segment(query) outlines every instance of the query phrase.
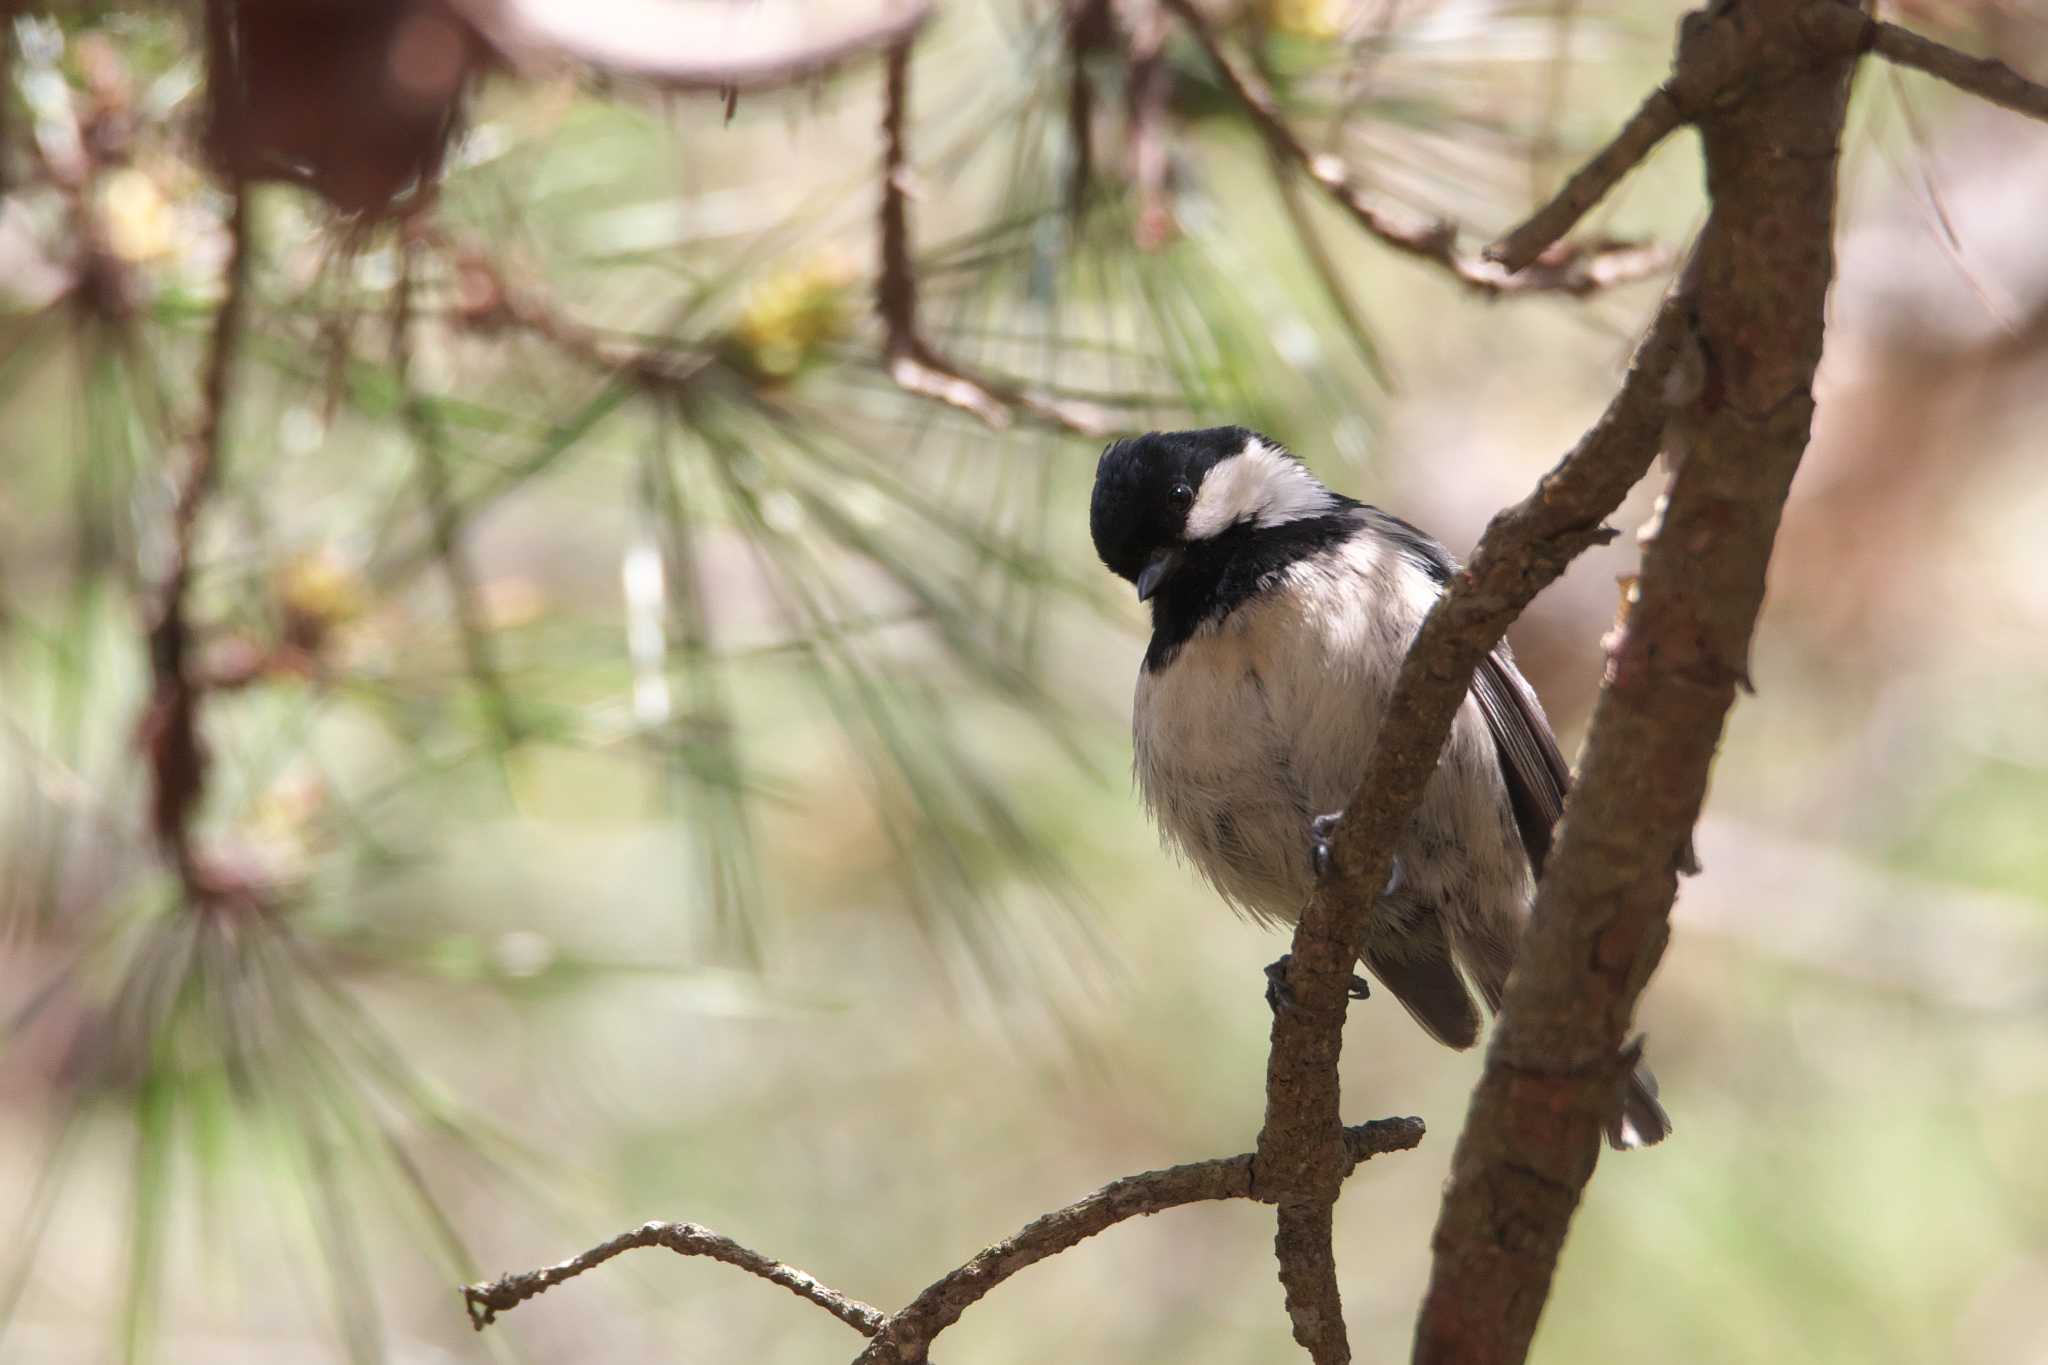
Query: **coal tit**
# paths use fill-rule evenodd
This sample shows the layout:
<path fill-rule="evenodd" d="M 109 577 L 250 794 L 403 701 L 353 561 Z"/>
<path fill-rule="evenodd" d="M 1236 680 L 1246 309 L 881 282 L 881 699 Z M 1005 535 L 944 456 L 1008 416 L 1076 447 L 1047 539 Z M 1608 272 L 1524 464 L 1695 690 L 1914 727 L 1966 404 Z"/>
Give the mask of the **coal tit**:
<path fill-rule="evenodd" d="M 1153 433 L 1113 443 L 1102 453 L 1091 500 L 1091 533 L 1100 558 L 1151 606 L 1153 631 L 1137 680 L 1133 720 L 1136 778 L 1159 829 L 1230 903 L 1262 922 L 1295 922 L 1317 882 L 1311 823 L 1351 799 L 1405 652 L 1457 564 L 1440 542 L 1394 516 L 1333 492 L 1277 443 L 1241 427 Z M 1497 1011 L 1570 778 L 1542 706 L 1503 641 L 1482 663 L 1369 920 L 1362 964 L 1435 1039 L 1460 1050 L 1475 1043 L 1481 1020 L 1460 968 Z M 1607 1135 L 1617 1148 L 1657 1143 L 1671 1130 L 1648 1069 L 1637 1068 Z"/>

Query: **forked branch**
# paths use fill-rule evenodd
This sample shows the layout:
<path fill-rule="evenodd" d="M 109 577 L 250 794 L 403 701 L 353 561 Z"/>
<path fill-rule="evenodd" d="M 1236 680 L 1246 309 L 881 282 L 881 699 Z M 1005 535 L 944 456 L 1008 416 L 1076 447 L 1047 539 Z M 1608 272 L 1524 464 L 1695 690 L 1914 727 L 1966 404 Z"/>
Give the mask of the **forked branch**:
<path fill-rule="evenodd" d="M 1309 177 L 1368 233 L 1396 251 L 1440 266 L 1470 288 L 1491 295 L 1532 292 L 1556 292 L 1579 295 L 1661 274 L 1671 263 L 1670 253 L 1656 244 L 1616 241 L 1599 241 L 1560 247 L 1544 253 L 1533 267 L 1518 272 L 1460 249 L 1457 225 L 1373 201 L 1357 185 L 1347 165 L 1335 155 L 1313 153 L 1287 121 L 1264 78 L 1228 50 L 1193 0 L 1163 0 L 1194 36 L 1248 116 L 1280 156 Z"/>
<path fill-rule="evenodd" d="M 858 1359 L 866 1365 L 908 1365 L 925 1360 L 931 1341 L 975 1303 L 1013 1275 L 1123 1221 L 1195 1202 L 1253 1197 L 1252 1153 L 1146 1172 L 1116 1180 L 1076 1202 L 1038 1218 L 936 1281 L 901 1311 L 891 1316 L 822 1284 L 813 1277 L 694 1223 L 648 1222 L 558 1264 L 463 1287 L 473 1327 L 480 1331 L 502 1313 L 631 1249 L 661 1245 L 682 1255 L 707 1257 L 743 1269 L 815 1303 L 872 1340 Z M 1342 1136 L 1346 1172 L 1375 1155 L 1414 1148 L 1425 1130 L 1417 1118 L 1390 1118 L 1345 1129 Z"/>
<path fill-rule="evenodd" d="M 1110 428 L 1106 416 L 1088 405 L 1060 400 L 973 375 L 940 354 L 924 337 L 918 323 L 918 289 L 910 245 L 909 214 L 913 175 L 909 163 L 906 134 L 911 46 L 906 40 L 890 48 L 885 63 L 883 118 L 883 159 L 880 214 L 880 265 L 874 301 L 884 328 L 884 365 L 891 379 L 904 391 L 961 409 L 999 430 L 1009 426 L 1014 407 L 1050 424 L 1084 436 L 1102 436 Z"/>
<path fill-rule="evenodd" d="M 1801 18 L 1808 37 L 1817 45 L 1844 57 L 1870 51 L 1900 66 L 1916 69 L 1987 101 L 2040 120 L 2048 120 L 2048 86 L 2026 78 L 1996 59 L 1974 57 L 1891 22 L 1881 21 L 1835 0 L 1813 0 Z"/>
<path fill-rule="evenodd" d="M 1577 781 L 1545 872 L 1455 1158 L 1435 1234 L 1432 1276 L 1416 1329 L 1416 1365 L 1517 1365 L 1526 1357 L 1580 1193 L 1591 1174 L 1630 1059 L 1623 1049 L 1637 1001 L 1664 949 L 1669 914 L 1726 716 L 1742 683 L 1779 517 L 1810 432 L 1832 262 L 1837 163 L 1854 54 L 1818 60 L 1803 41 L 1797 2 L 1718 7 L 1683 34 L 1676 66 L 1733 42 L 1751 53 L 1757 79 L 1698 114 L 1713 210 L 1696 252 L 1698 281 L 1691 318 L 1700 378 L 1673 411 L 1669 439 L 1678 468 L 1665 505 L 1650 528 L 1633 606 L 1614 636 Z"/>

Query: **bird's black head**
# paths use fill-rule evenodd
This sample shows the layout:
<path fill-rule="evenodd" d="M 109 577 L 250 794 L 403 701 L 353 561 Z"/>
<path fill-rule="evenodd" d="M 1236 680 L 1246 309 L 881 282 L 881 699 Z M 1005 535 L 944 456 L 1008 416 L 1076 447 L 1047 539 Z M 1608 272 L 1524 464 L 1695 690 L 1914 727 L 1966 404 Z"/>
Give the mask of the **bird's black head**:
<path fill-rule="evenodd" d="M 1150 597 L 1187 543 L 1187 523 L 1206 473 L 1217 464 L 1242 452 L 1257 436 L 1240 426 L 1180 432 L 1155 432 L 1112 443 L 1100 457 L 1091 505 L 1091 531 L 1098 554 L 1111 571 L 1136 584 L 1141 600 Z"/>
<path fill-rule="evenodd" d="M 1268 527 L 1329 512 L 1341 501 L 1280 446 L 1241 426 L 1151 433 L 1113 443 L 1101 455 L 1091 505 L 1091 531 L 1098 554 L 1110 570 L 1135 584 L 1140 600 L 1149 599 L 1185 562 L 1191 550 L 1243 525 Z"/>

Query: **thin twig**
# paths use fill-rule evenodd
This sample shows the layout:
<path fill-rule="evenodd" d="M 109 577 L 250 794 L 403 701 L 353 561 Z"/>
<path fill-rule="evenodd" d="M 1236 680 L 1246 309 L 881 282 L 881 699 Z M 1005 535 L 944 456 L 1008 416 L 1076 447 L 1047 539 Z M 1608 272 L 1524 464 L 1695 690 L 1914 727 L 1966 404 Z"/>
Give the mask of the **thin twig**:
<path fill-rule="evenodd" d="M 1685 122 L 1680 107 L 1667 89 L 1660 87 L 1651 93 L 1614 138 L 1569 178 L 1555 196 L 1510 233 L 1486 249 L 1484 256 L 1511 272 L 1520 271 L 1538 260 L 1544 251 L 1561 238 L 1668 134 Z"/>
<path fill-rule="evenodd" d="M 1877 20 L 1854 7 L 1825 0 L 1812 0 L 1801 13 L 1801 27 L 1808 39 L 1831 55 L 1852 55 L 1873 51 L 1889 61 L 1927 74 L 1992 103 L 2036 119 L 2048 120 L 2048 86 L 2020 75 L 1998 59 L 1974 57 L 1894 23 Z"/>
<path fill-rule="evenodd" d="M 904 391 L 960 408 L 998 430 L 1009 427 L 1014 407 L 1051 424 L 1082 435 L 1099 437 L 1111 427 L 1106 415 L 1086 405 L 1059 400 L 973 376 L 938 353 L 921 334 L 918 324 L 918 293 L 909 237 L 908 204 L 912 191 L 906 139 L 911 44 L 905 40 L 891 47 L 886 58 L 882 129 L 884 150 L 880 212 L 880 267 L 875 291 L 876 308 L 885 330 L 883 363 L 888 376 Z"/>
<path fill-rule="evenodd" d="M 1093 138 L 1095 87 L 1087 66 L 1092 55 L 1103 46 L 1111 30 L 1109 0 L 1067 0 L 1065 11 L 1065 41 L 1068 88 L 1066 118 L 1069 155 L 1065 200 L 1069 219 L 1077 225 L 1086 210 L 1094 178 Z"/>
<path fill-rule="evenodd" d="M 1353 298 L 1347 281 L 1312 217 L 1300 185 L 1278 154 L 1269 150 L 1268 164 L 1277 194 L 1305 258 L 1323 287 L 1323 294 L 1369 372 L 1383 387 L 1391 381 L 1369 326 Z"/>
<path fill-rule="evenodd" d="M 205 355 L 199 420 L 189 442 L 189 459 L 176 484 L 171 507 L 167 564 L 151 604 L 148 640 L 153 691 L 139 730 L 151 778 L 151 829 L 189 898 L 207 900 L 217 888 L 203 867 L 190 830 L 205 792 L 207 754 L 197 726 L 205 684 L 195 659 L 188 601 L 199 519 L 220 481 L 234 365 L 245 324 L 251 255 L 247 186 L 238 181 L 232 184 L 224 281 Z"/>
<path fill-rule="evenodd" d="M 690 1223 L 650 1221 L 561 1263 L 533 1271 L 507 1274 L 489 1282 L 463 1286 L 464 1300 L 474 1328 L 480 1331 L 502 1313 L 631 1249 L 660 1246 L 684 1256 L 704 1257 L 734 1266 L 780 1286 L 821 1307 L 862 1334 L 872 1336 L 887 1322 L 884 1314 L 869 1305 L 835 1291 L 801 1270 L 771 1259 L 709 1229 Z"/>
<path fill-rule="evenodd" d="M 414 225 L 418 235 L 448 257 L 461 284 L 462 301 L 445 315 L 461 325 L 484 332 L 508 324 L 526 330 L 600 373 L 625 375 L 644 390 L 679 397 L 686 396 L 714 364 L 716 357 L 710 349 L 626 345 L 573 317 L 535 286 L 514 280 L 512 272 L 481 243 L 452 235 L 423 219 Z"/>
<path fill-rule="evenodd" d="M 1116 1180 L 1071 1205 L 1041 1216 L 935 1282 L 887 1322 L 857 1359 L 856 1365 L 914 1365 L 923 1360 L 933 1338 L 998 1285 L 1028 1266 L 1064 1251 L 1122 1221 L 1194 1202 L 1258 1197 L 1254 1185 L 1255 1155 L 1247 1154 L 1151 1171 Z M 1414 1148 L 1425 1133 L 1418 1118 L 1392 1118 L 1356 1126 L 1341 1131 L 1344 1174 L 1372 1155 Z"/>
<path fill-rule="evenodd" d="M 1157 0 L 1129 0 L 1118 9 L 1127 33 L 1128 57 L 1126 84 L 1127 160 L 1136 195 L 1134 243 L 1141 251 L 1156 251 L 1171 239 L 1177 226 L 1167 183 L 1170 160 L 1166 127 L 1173 79 L 1163 56 L 1167 23 Z"/>
<path fill-rule="evenodd" d="M 1670 252 L 1655 244 L 1603 240 L 1554 247 L 1529 268 L 1512 272 L 1497 262 L 1461 251 L 1456 224 L 1370 201 L 1354 182 L 1344 162 L 1334 155 L 1313 153 L 1288 124 L 1265 80 L 1227 51 L 1215 31 L 1192 0 L 1162 0 L 1188 28 L 1260 131 L 1280 154 L 1302 170 L 1371 235 L 1397 251 L 1437 265 L 1468 286 L 1485 294 L 1556 292 L 1578 295 L 1660 274 L 1670 265 Z"/>
<path fill-rule="evenodd" d="M 453 497 L 446 465 L 446 438 L 431 402 L 416 389 L 413 361 L 413 305 L 419 256 L 425 240 L 412 223 L 401 224 L 401 267 L 395 295 L 391 337 L 392 364 L 401 392 L 402 414 L 413 444 L 422 502 L 428 518 L 431 540 L 449 591 L 468 674 L 483 701 L 488 720 L 504 747 L 515 745 L 521 737 L 515 711 L 497 662 L 495 649 L 482 606 L 480 584 L 466 545 L 461 513 Z"/>
<path fill-rule="evenodd" d="M 1566 182 L 1554 198 L 1484 252 L 1487 257 L 1513 271 L 1524 268 L 1561 237 L 1668 134 L 1711 105 L 1715 95 L 1727 89 L 1737 72 L 1726 47 L 1702 52 L 1700 58 L 1650 94 L 1613 139 Z M 1873 51 L 1896 64 L 1925 72 L 1991 102 L 2038 119 L 2048 119 L 2048 86 L 2026 79 L 1999 60 L 1971 56 L 1835 0 L 1812 0 L 1799 11 L 1799 34 L 1823 56 L 1842 57 Z"/>

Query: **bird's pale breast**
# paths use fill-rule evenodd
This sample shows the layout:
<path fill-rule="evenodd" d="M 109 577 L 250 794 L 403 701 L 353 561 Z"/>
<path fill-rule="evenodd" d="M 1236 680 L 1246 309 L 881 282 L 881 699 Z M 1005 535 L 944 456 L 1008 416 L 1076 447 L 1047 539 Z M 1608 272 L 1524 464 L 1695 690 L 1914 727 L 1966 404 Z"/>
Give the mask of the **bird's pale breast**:
<path fill-rule="evenodd" d="M 1348 804 L 1360 776 L 1403 653 L 1439 588 L 1408 558 L 1372 542 L 1353 541 L 1282 570 L 1271 587 L 1191 637 L 1164 667 L 1140 673 L 1134 709 L 1135 767 L 1146 801 L 1165 834 L 1229 900 L 1261 919 L 1294 920 L 1313 888 L 1309 820 Z M 1400 858 L 1418 890 L 1457 917 L 1519 913 L 1525 870 L 1485 722 L 1468 700 Z"/>

